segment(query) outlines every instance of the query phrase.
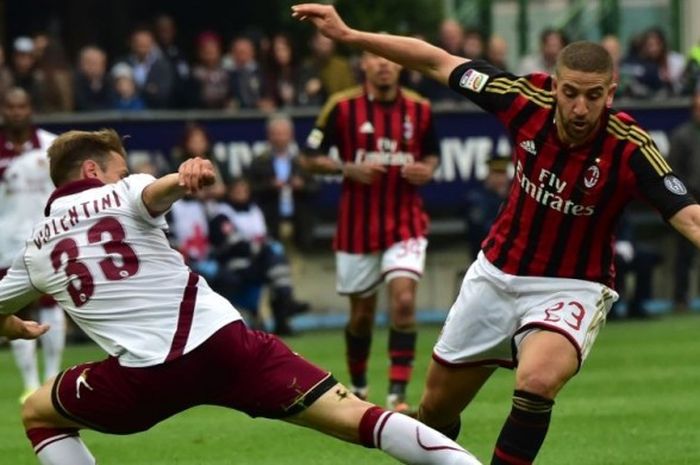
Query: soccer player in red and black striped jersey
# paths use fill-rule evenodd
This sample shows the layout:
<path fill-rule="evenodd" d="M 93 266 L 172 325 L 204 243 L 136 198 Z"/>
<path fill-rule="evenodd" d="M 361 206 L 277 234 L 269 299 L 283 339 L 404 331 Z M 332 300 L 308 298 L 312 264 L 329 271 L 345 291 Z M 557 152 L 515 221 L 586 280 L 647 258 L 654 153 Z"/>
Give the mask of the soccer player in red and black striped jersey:
<path fill-rule="evenodd" d="M 351 315 L 346 330 L 347 359 L 353 391 L 360 397 L 367 397 L 367 363 L 370 350 L 378 287 L 384 281 L 388 283 L 390 310 L 389 356 L 390 360 L 388 407 L 401 411 L 409 409 L 405 401 L 406 385 L 410 379 L 416 343 L 415 316 L 415 298 L 417 283 L 423 272 L 427 242 L 425 237 L 428 221 L 417 187 L 429 182 L 438 163 L 438 149 L 430 105 L 426 100 L 398 85 L 400 66 L 374 54 L 363 53 L 361 64 L 366 77 L 364 85 L 331 96 L 318 118 L 316 125 L 307 139 L 306 164 L 311 171 L 326 173 L 342 173 L 343 180 L 335 240 L 338 292 L 350 298 Z M 329 158 L 328 153 L 332 146 L 338 147 L 339 159 Z"/>
<path fill-rule="evenodd" d="M 546 436 L 555 396 L 580 368 L 617 294 L 611 288 L 614 279 L 613 250 L 615 226 L 625 206 L 634 198 L 644 199 L 696 246 L 700 246 L 700 207 L 661 155 L 649 136 L 630 116 L 610 109 L 616 87 L 610 55 L 597 44 L 582 41 L 568 45 L 559 55 L 554 74 L 512 75 L 479 60 L 469 61 L 416 39 L 357 31 L 346 26 L 331 5 L 306 5 L 293 6 L 294 16 L 311 21 L 326 36 L 382 56 L 436 79 L 496 116 L 508 128 L 514 147 L 515 178 L 510 194 L 483 245 L 483 250 L 470 268 L 435 347 L 418 418 L 454 437 L 459 433 L 459 415 L 498 366 L 517 368 L 512 408 L 495 446 L 491 465 L 525 465 L 533 462 Z"/>

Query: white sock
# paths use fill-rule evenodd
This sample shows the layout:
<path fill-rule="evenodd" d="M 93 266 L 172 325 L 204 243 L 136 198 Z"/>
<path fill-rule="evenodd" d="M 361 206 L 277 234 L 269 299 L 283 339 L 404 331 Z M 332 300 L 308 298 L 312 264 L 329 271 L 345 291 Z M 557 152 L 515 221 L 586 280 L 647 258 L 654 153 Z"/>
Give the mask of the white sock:
<path fill-rule="evenodd" d="M 43 465 L 95 465 L 96 461 L 79 436 L 69 436 L 67 437 L 56 437 L 45 440 L 43 444 L 38 444 L 35 449 L 39 462 Z"/>
<path fill-rule="evenodd" d="M 23 382 L 25 391 L 34 390 L 38 389 L 40 385 L 36 355 L 36 340 L 30 340 L 16 339 L 10 342 L 14 358 L 21 375 Z"/>
<path fill-rule="evenodd" d="M 63 349 L 65 345 L 65 315 L 63 310 L 58 306 L 53 306 L 39 309 L 39 319 L 42 324 L 48 324 L 52 327 L 48 332 L 41 336 L 41 341 L 44 360 L 44 380 L 47 380 L 56 375 L 60 372 Z"/>
<path fill-rule="evenodd" d="M 440 433 L 410 417 L 395 412 L 385 411 L 380 417 L 376 424 L 374 431 L 375 446 L 405 464 L 425 465 L 482 465 L 481 462 L 455 442 Z"/>

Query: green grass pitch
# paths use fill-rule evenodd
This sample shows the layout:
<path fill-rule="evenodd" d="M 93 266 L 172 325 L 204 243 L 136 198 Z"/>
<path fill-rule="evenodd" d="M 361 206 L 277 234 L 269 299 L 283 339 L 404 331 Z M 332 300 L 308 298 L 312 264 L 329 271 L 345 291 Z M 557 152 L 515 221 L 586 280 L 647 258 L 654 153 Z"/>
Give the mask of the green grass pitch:
<path fill-rule="evenodd" d="M 604 328 L 583 370 L 565 389 L 557 400 L 550 432 L 538 459 L 537 464 L 578 465 L 700 465 L 700 315 L 684 317 L 668 317 L 660 321 L 613 323 Z M 147 465 L 221 465 L 235 464 L 266 465 L 386 464 L 395 463 L 381 453 L 350 445 L 286 423 L 267 420 L 253 420 L 242 414 L 224 409 L 203 407 L 188 411 L 141 434 L 122 437 L 83 432 L 82 436 L 97 458 L 100 465 L 134 464 Z M 489 463 L 492 447 L 510 407 L 513 373 L 500 369 L 462 416 L 463 426 L 459 442 L 474 453 L 485 463 Z M 20 392 L 20 382 L 8 350 L 0 351 L 0 463 L 8 465 L 37 464 L 21 427 L 17 397 Z M 287 341 L 295 350 L 334 372 L 342 380 L 346 379 L 341 331 L 310 333 Z M 376 333 L 370 367 L 371 400 L 383 404 L 386 387 L 386 330 Z M 438 327 L 421 327 L 414 382 L 409 389 L 410 400 L 415 403 L 419 398 L 432 344 L 437 337 Z M 103 357 L 95 346 L 72 346 L 66 352 L 65 365 Z"/>

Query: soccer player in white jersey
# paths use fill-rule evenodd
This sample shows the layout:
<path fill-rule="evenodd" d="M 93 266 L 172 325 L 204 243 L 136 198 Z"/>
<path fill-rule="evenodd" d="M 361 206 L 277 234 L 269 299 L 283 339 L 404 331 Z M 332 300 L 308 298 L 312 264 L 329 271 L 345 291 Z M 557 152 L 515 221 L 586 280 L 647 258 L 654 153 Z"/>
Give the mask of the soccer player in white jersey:
<path fill-rule="evenodd" d="M 0 232 L 0 278 L 7 271 L 18 250 L 22 248 L 35 223 L 43 218 L 43 207 L 53 188 L 49 174 L 46 150 L 57 136 L 44 130 L 34 127 L 32 120 L 32 109 L 29 95 L 22 88 L 12 88 L 3 96 L 1 108 L 4 125 L 0 133 Z M 37 312 L 39 321 L 51 325 L 52 330 L 41 338 L 44 363 L 44 380 L 49 379 L 58 373 L 65 341 L 65 315 L 51 298 L 42 298 L 25 309 L 25 315 Z M 40 381 L 36 351 L 36 340 L 18 340 L 11 343 L 13 356 L 21 374 L 24 388 L 20 398 L 21 403 L 40 386 Z"/>
<path fill-rule="evenodd" d="M 49 150 L 51 177 L 57 187 L 45 207 L 46 218 L 37 225 L 0 285 L 0 334 L 12 339 L 40 337 L 49 327 L 11 315 L 44 292 L 53 296 L 84 331 L 110 355 L 106 360 L 81 364 L 65 370 L 30 396 L 23 406 L 22 417 L 27 434 L 42 465 L 95 465 L 95 460 L 81 440 L 77 431 L 86 428 L 117 435 L 142 431 L 175 414 L 198 404 L 212 404 L 240 410 L 250 415 L 277 418 L 368 447 L 376 447 L 406 464 L 479 464 L 478 460 L 450 439 L 408 417 L 359 400 L 329 374 L 291 351 L 275 336 L 246 328 L 237 310 L 185 266 L 181 255 L 169 247 L 163 229 L 166 225 L 163 215 L 173 202 L 214 182 L 215 176 L 211 162 L 196 157 L 181 163 L 178 172 L 156 179 L 148 175 L 128 175 L 126 155 L 118 135 L 112 129 L 93 132 L 71 131 L 60 136 Z"/>

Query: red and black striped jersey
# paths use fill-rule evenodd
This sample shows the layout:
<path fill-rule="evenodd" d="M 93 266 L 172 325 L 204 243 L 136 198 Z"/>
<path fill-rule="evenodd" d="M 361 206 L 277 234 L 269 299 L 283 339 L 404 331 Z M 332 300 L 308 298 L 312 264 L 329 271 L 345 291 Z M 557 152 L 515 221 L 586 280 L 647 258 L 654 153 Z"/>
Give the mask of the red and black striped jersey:
<path fill-rule="evenodd" d="M 402 167 L 429 156 L 438 156 L 439 151 L 429 102 L 410 91 L 401 88 L 396 99 L 389 102 L 376 101 L 361 86 L 332 95 L 318 117 L 314 128 L 307 138 L 306 151 L 308 155 L 326 155 L 331 147 L 337 147 L 340 159 L 345 163 L 371 162 L 384 165 L 387 169 L 370 186 L 343 178 L 334 245 L 335 250 L 356 254 L 363 254 L 384 250 L 397 242 L 426 235 L 428 221 L 418 189 L 401 176 Z"/>
<path fill-rule="evenodd" d="M 497 117 L 507 127 L 513 146 L 514 178 L 509 195 L 482 246 L 487 259 L 504 272 L 517 275 L 573 278 L 599 282 L 612 287 L 614 279 L 613 243 L 617 223 L 625 206 L 634 198 L 640 198 L 651 204 L 667 219 L 686 206 L 695 203 L 682 182 L 674 174 L 647 133 L 627 114 L 606 109 L 599 129 L 590 142 L 578 147 L 568 147 L 560 142 L 555 125 L 555 100 L 552 90 L 552 78 L 545 74 L 516 76 L 498 69 L 483 61 L 472 61 L 457 67 L 450 76 L 450 87 Z"/>

